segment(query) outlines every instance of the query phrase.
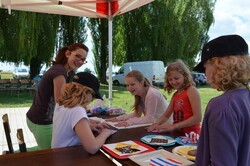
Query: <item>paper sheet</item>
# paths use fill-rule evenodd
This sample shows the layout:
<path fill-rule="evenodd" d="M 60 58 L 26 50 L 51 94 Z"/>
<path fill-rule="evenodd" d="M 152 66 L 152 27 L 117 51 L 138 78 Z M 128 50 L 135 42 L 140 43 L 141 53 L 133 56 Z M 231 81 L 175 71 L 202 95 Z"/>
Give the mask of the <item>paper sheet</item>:
<path fill-rule="evenodd" d="M 152 124 L 153 123 L 141 124 L 133 125 L 125 127 L 126 126 L 120 127 L 115 126 L 115 124 L 119 123 L 117 122 L 106 122 L 105 119 L 100 118 L 96 117 L 90 117 L 90 119 L 98 121 L 102 123 L 103 122 L 104 122 L 117 129 L 127 129 L 141 127 L 148 126 Z"/>

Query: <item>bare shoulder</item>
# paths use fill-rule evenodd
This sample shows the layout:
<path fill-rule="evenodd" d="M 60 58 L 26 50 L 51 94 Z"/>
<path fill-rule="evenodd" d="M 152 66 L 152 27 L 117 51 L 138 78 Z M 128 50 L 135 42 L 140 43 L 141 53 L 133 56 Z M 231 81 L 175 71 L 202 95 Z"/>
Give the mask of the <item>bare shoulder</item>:
<path fill-rule="evenodd" d="M 194 86 L 190 86 L 187 90 L 187 95 L 199 95 L 199 93 L 198 89 Z"/>

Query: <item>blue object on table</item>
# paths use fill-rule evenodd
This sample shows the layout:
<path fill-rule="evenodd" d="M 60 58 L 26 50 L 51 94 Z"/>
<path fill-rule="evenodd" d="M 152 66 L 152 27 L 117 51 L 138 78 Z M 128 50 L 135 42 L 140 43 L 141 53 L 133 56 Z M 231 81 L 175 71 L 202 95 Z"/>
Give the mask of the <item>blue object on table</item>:
<path fill-rule="evenodd" d="M 149 135 L 142 137 L 140 140 L 145 143 L 150 145 L 157 146 L 171 146 L 175 144 L 176 142 L 174 138 L 168 136 L 160 135 Z M 162 138 L 167 140 L 171 140 L 170 141 L 169 143 L 156 143 L 149 141 L 153 138 Z"/>

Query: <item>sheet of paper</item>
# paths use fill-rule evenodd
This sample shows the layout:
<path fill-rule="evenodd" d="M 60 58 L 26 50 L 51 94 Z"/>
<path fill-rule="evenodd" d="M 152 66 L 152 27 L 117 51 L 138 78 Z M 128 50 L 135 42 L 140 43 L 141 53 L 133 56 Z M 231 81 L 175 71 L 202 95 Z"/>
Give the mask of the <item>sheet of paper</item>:
<path fill-rule="evenodd" d="M 115 124 L 119 123 L 117 122 L 106 122 L 105 119 L 104 119 L 97 117 L 90 117 L 90 119 L 95 120 L 102 123 L 103 122 L 107 123 L 108 124 L 114 128 L 119 129 L 125 129 L 134 128 L 148 126 L 152 124 L 153 123 L 141 124 L 133 125 L 125 127 L 126 126 L 120 127 L 115 126 Z"/>

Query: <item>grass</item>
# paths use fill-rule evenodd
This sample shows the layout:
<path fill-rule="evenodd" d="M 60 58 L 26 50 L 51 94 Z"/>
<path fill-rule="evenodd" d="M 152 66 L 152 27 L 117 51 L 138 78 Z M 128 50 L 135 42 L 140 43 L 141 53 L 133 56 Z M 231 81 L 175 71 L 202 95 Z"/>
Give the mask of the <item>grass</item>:
<path fill-rule="evenodd" d="M 33 97 L 31 94 L 25 91 L 22 91 L 18 98 L 17 94 L 11 94 L 7 91 L 0 91 L 0 108 L 9 108 L 26 107 L 30 107 L 32 103 Z M 117 107 L 125 109 L 128 113 L 132 111 L 131 106 L 133 105 L 134 99 L 132 95 L 127 91 L 125 87 L 119 86 L 113 86 L 113 90 L 119 90 L 114 92 L 113 93 L 112 107 Z M 202 112 L 204 112 L 207 104 L 210 99 L 222 93 L 217 91 L 218 90 L 213 89 L 208 86 L 200 86 L 202 87 L 198 87 L 198 89 L 200 93 L 202 104 Z M 104 90 L 106 91 L 101 91 L 101 95 L 105 94 L 107 98 L 106 102 L 106 106 L 109 106 L 108 93 L 108 86 L 106 85 L 101 85 L 100 89 Z M 168 102 L 170 100 L 172 95 L 169 95 L 162 89 L 159 90 L 168 98 Z"/>

